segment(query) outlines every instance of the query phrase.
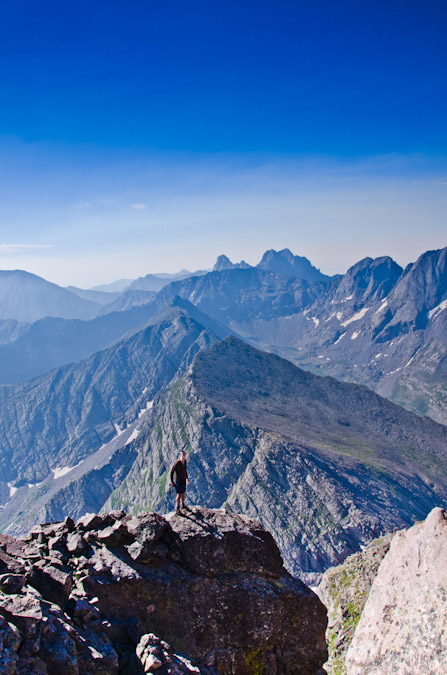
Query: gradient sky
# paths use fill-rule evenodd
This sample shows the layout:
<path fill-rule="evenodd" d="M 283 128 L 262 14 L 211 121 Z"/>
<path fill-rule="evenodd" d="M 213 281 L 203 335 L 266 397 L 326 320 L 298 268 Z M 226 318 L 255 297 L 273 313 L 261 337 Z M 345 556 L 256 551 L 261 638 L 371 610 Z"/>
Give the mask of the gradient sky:
<path fill-rule="evenodd" d="M 447 4 L 444 0 L 418 1 L 226 0 L 90 1 L 15 0 L 0 7 L 0 269 L 24 268 L 58 283 L 84 286 L 157 272 L 210 267 L 219 253 L 256 264 L 265 248 L 287 248 L 307 257 L 327 274 L 342 272 L 362 257 L 388 254 L 404 265 L 427 249 L 447 246 L 447 83 Z"/>

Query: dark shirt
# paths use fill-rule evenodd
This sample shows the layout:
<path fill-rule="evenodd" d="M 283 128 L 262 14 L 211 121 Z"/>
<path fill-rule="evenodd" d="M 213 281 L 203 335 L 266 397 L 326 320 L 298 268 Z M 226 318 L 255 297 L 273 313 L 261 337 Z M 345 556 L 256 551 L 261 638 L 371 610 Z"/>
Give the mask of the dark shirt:
<path fill-rule="evenodd" d="M 188 479 L 187 464 L 186 459 L 184 463 L 179 459 L 172 467 L 170 476 L 172 484 L 174 482 L 173 478 L 174 472 L 176 475 L 176 481 L 185 481 Z"/>

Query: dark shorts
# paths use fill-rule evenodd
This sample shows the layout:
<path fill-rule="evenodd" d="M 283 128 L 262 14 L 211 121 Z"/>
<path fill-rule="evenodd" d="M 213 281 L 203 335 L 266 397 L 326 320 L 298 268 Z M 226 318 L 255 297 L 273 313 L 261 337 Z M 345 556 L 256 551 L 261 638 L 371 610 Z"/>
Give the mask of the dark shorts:
<path fill-rule="evenodd" d="M 176 492 L 179 494 L 181 494 L 185 492 L 186 488 L 186 480 L 182 480 L 180 481 L 176 481 L 175 486 Z"/>

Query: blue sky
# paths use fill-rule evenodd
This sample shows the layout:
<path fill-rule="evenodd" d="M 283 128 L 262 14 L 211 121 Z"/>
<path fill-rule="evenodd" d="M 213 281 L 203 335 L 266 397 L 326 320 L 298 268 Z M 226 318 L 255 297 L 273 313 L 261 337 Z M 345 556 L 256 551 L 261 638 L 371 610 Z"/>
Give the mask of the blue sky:
<path fill-rule="evenodd" d="M 219 253 L 256 263 L 265 249 L 289 247 L 329 273 L 342 272 L 363 256 L 391 254 L 403 265 L 427 249 L 446 246 L 447 183 L 446 138 L 447 5 L 444 1 L 300 2 L 296 0 L 256 1 L 78 1 L 17 0 L 0 6 L 0 269 L 25 268 L 59 283 L 84 286 L 152 272 L 211 266 Z"/>

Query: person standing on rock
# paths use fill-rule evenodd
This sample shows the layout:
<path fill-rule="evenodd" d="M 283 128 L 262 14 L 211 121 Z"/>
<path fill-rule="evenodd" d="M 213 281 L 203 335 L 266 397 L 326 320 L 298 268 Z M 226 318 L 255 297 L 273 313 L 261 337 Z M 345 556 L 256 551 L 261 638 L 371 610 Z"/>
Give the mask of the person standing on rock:
<path fill-rule="evenodd" d="M 179 458 L 172 467 L 170 477 L 172 486 L 175 487 L 177 495 L 176 500 L 176 511 L 180 511 L 181 505 L 184 509 L 185 505 L 184 503 L 186 487 L 189 480 L 187 469 L 186 452 L 182 450 Z M 174 480 L 174 473 L 175 475 L 175 483 Z"/>

